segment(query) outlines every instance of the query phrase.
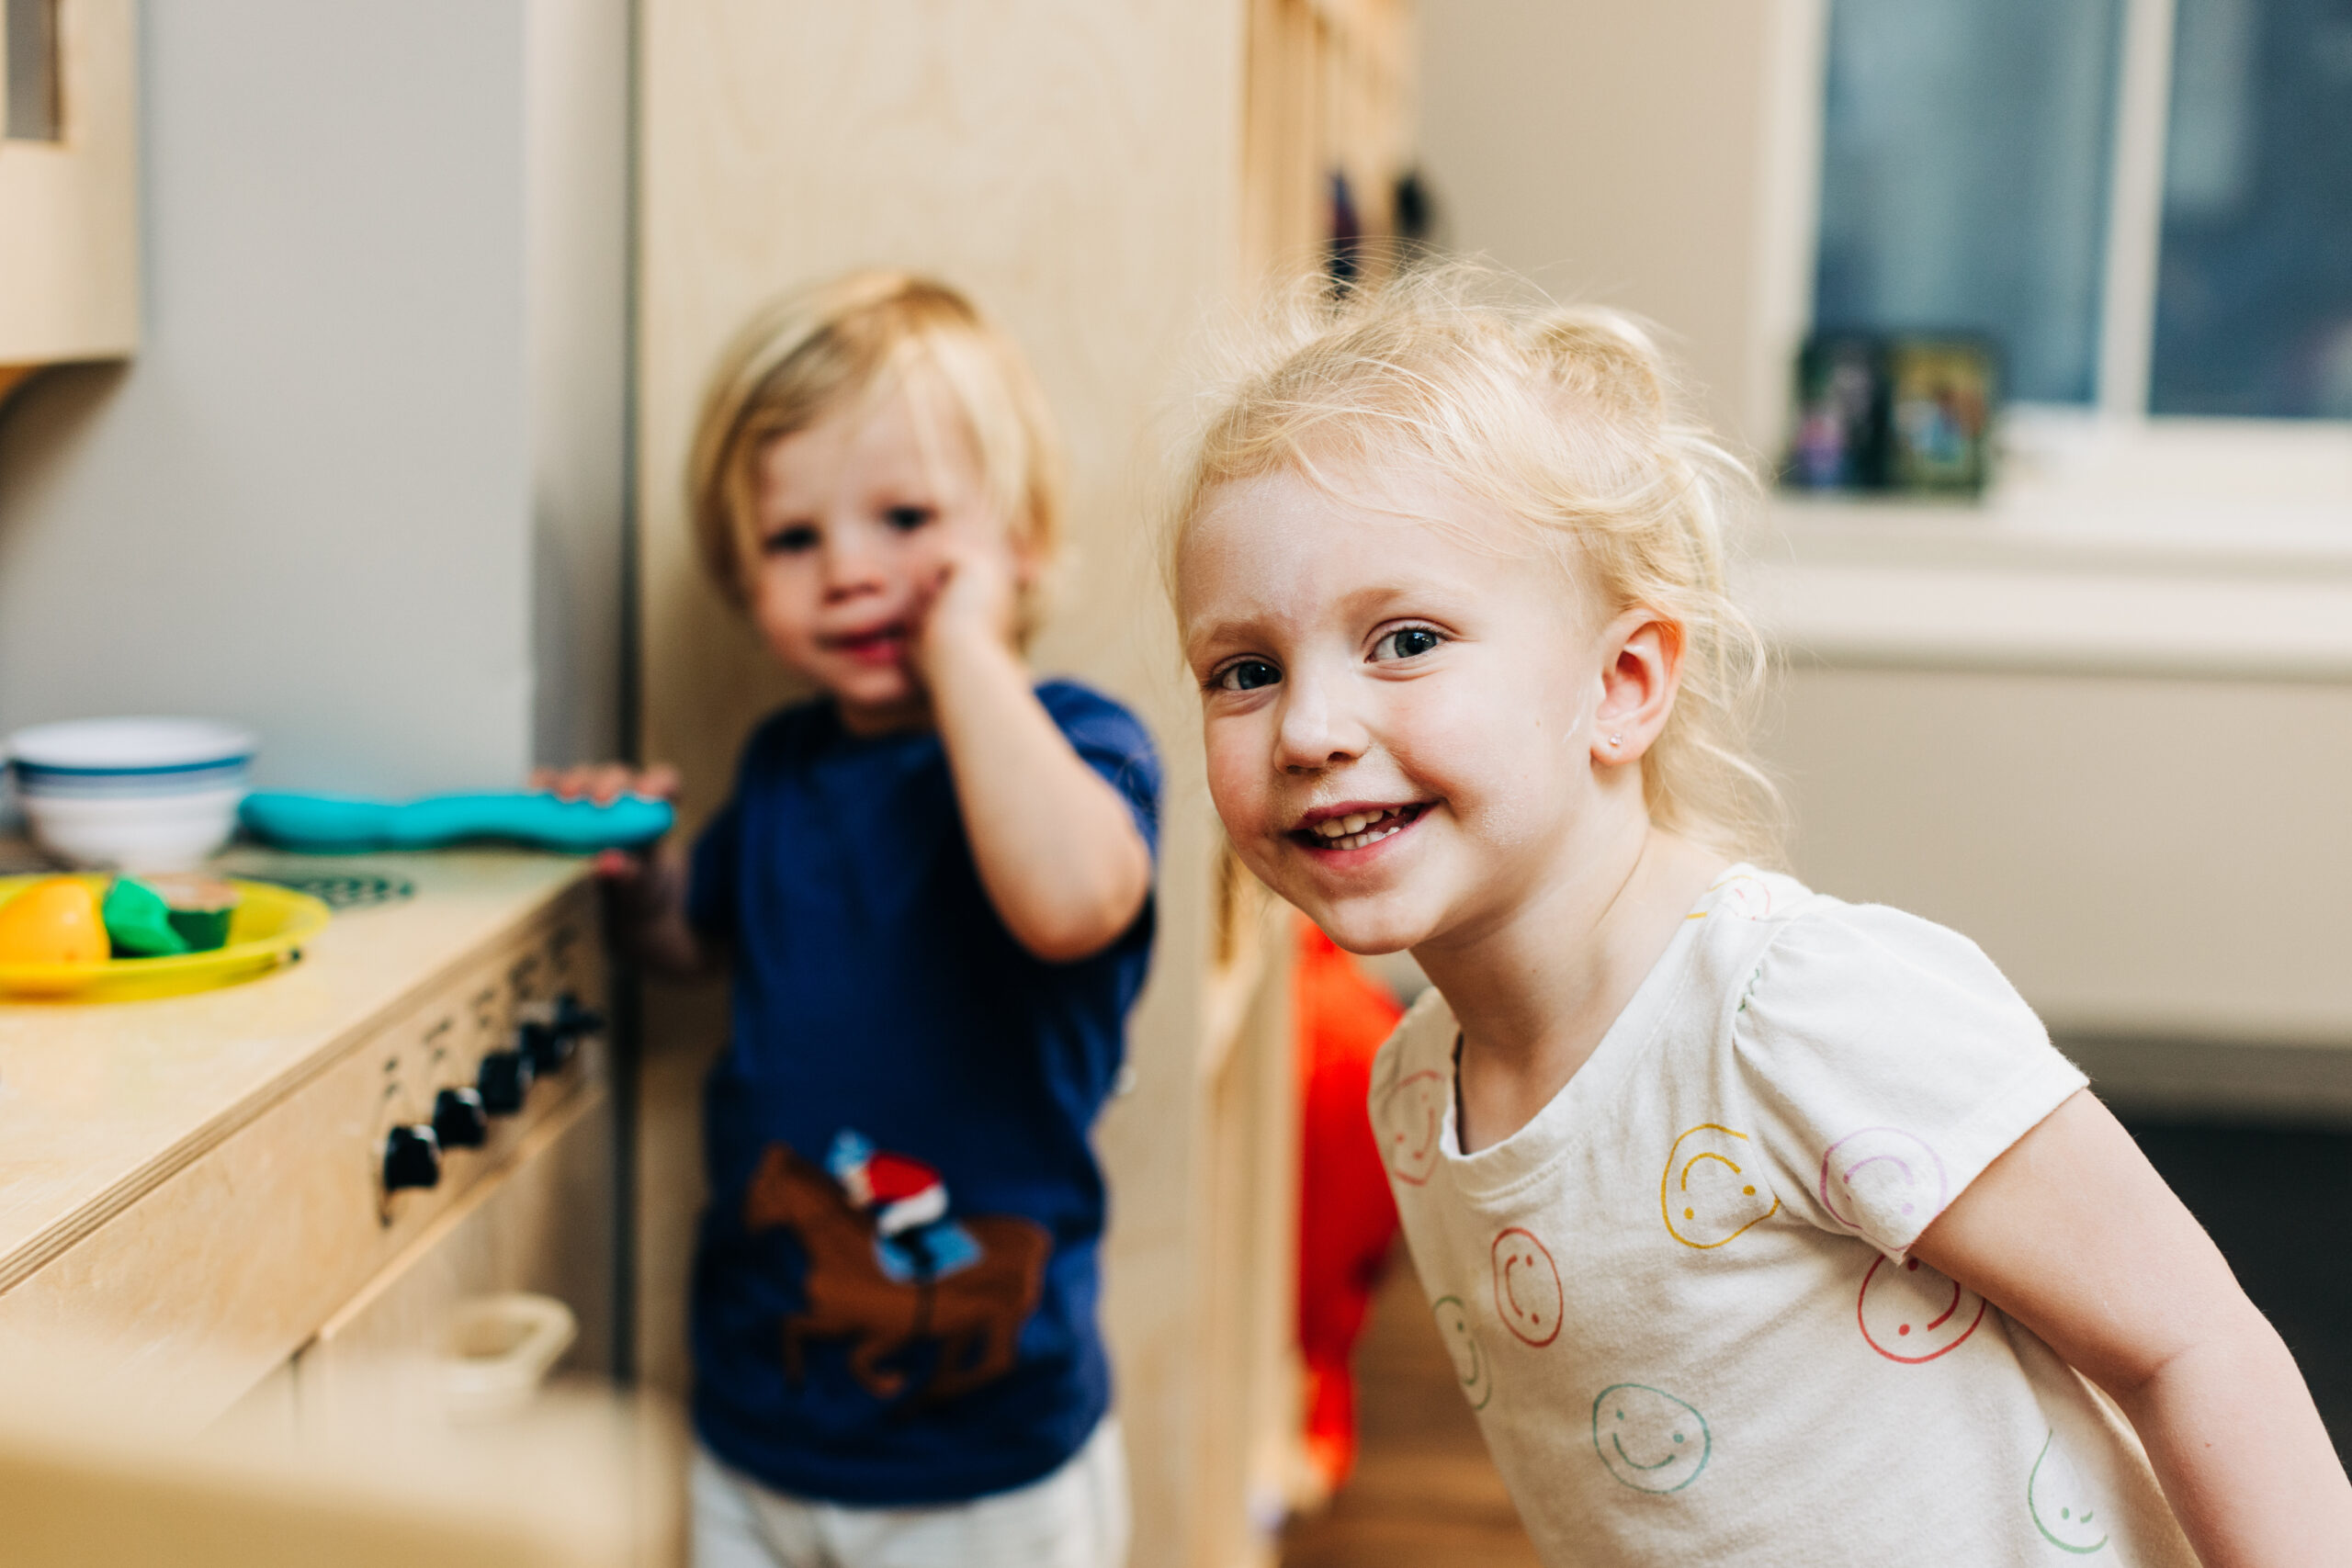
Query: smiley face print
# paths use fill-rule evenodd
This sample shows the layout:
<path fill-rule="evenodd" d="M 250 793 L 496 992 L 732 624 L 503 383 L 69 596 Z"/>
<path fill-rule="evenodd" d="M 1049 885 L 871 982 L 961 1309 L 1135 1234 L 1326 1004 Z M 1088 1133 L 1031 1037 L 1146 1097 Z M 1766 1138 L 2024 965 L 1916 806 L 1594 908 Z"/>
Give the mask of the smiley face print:
<path fill-rule="evenodd" d="M 1883 1257 L 1874 1259 L 1864 1278 L 1858 1302 L 1857 1316 L 1864 1339 L 1876 1353 L 1891 1360 L 1912 1365 L 1932 1360 L 1958 1348 L 1973 1333 L 1987 1311 L 1984 1299 L 1914 1258 L 1895 1266 Z"/>
<path fill-rule="evenodd" d="M 1747 1134 L 1708 1122 L 1683 1132 L 1672 1145 L 1660 1183 L 1661 1213 L 1669 1233 L 1681 1244 L 1702 1251 L 1724 1246 L 1780 1210 L 1780 1201 L 1763 1178 L 1761 1162 L 1752 1151 Z"/>
<path fill-rule="evenodd" d="M 1551 1344 L 1559 1334 L 1564 1314 L 1564 1292 L 1556 1266 L 1547 1248 L 1528 1230 L 1514 1226 L 1498 1234 L 1491 1248 L 1494 1294 L 1498 1314 L 1506 1328 L 1528 1346 L 1539 1348 Z"/>
<path fill-rule="evenodd" d="M 1421 1070 L 1401 1077 L 1382 1096 L 1375 1110 L 1374 1123 L 1383 1158 L 1395 1179 L 1414 1187 L 1426 1184 L 1440 1157 L 1442 1121 L 1448 1096 L 1446 1078 L 1435 1070 Z"/>
<path fill-rule="evenodd" d="M 1758 920 L 1769 918 L 1772 908 L 1771 892 L 1768 884 L 1756 875 L 1741 873 L 1718 883 L 1709 890 L 1718 894 L 1713 911 L 1727 918 Z"/>
<path fill-rule="evenodd" d="M 1890 1126 L 1860 1129 L 1834 1144 L 1824 1153 L 1818 1195 L 1828 1213 L 1849 1228 L 1875 1235 L 1915 1236 L 1941 1212 L 1948 1191 L 1943 1164 L 1932 1147 L 1912 1134 Z"/>
<path fill-rule="evenodd" d="M 1483 1410 L 1493 1394 L 1493 1380 L 1490 1367 L 1476 1340 L 1466 1305 L 1459 1297 L 1447 1295 L 1431 1303 L 1436 1320 L 1465 1395 L 1474 1410 Z"/>
<path fill-rule="evenodd" d="M 1592 1428 L 1595 1450 L 1612 1478 L 1629 1488 L 1656 1495 L 1678 1492 L 1700 1477 L 1711 1457 L 1712 1437 L 1704 1417 L 1688 1403 L 1651 1386 L 1625 1383 L 1605 1388 L 1593 1404 Z"/>
<path fill-rule="evenodd" d="M 2099 1551 L 2109 1539 L 2105 1509 L 2062 1449 L 2054 1443 L 2054 1432 L 2049 1435 L 2029 1477 L 2028 1500 L 2030 1516 L 2038 1532 L 2051 1544 L 2068 1553 L 2086 1556 Z"/>

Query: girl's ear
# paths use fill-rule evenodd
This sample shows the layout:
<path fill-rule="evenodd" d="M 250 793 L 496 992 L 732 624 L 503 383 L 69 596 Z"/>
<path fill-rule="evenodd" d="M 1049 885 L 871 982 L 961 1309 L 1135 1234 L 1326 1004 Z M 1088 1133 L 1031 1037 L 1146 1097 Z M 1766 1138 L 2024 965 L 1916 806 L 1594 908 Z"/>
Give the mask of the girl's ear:
<path fill-rule="evenodd" d="M 1679 684 L 1686 638 L 1680 623 L 1662 618 L 1654 610 L 1637 606 L 1622 614 L 1604 632 L 1600 646 L 1601 698 L 1595 711 L 1590 750 L 1597 765 L 1635 762 L 1654 743 L 1668 721 Z"/>

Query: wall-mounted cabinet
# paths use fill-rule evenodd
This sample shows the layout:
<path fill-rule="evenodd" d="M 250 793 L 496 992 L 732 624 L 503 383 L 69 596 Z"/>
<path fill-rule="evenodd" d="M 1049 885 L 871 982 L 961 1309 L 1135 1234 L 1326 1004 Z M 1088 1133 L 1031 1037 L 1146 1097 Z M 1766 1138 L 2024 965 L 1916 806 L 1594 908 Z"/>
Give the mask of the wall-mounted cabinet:
<path fill-rule="evenodd" d="M 135 19 L 132 0 L 5 0 L 0 39 L 0 395 L 41 364 L 125 356 L 137 345 L 139 324 L 136 144 Z"/>

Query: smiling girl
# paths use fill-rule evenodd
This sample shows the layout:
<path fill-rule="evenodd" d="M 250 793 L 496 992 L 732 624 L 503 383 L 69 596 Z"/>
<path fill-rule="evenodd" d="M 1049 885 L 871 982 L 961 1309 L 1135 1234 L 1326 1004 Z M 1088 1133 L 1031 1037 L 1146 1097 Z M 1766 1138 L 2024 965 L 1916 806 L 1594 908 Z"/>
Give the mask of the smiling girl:
<path fill-rule="evenodd" d="M 1411 951 L 1435 984 L 1380 1054 L 1370 1108 L 1418 1270 L 1513 1497 L 1547 1562 L 1634 1563 L 2303 1563 L 2336 1560 L 2352 1536 L 2352 1494 L 2290 1357 L 2204 1235 L 1985 956 L 1962 937 L 1888 908 L 1842 903 L 1766 867 L 1771 793 L 1740 747 L 1761 653 L 1724 585 L 1723 535 L 1747 476 L 1704 432 L 1677 416 L 1662 361 L 1640 329 L 1611 311 L 1480 303 L 1459 277 L 1419 277 L 1339 307 L 1306 302 L 1267 331 L 1218 388 L 1175 509 L 1169 562 L 1185 657 L 1200 685 L 1211 793 L 1242 861 L 1351 952 Z"/>

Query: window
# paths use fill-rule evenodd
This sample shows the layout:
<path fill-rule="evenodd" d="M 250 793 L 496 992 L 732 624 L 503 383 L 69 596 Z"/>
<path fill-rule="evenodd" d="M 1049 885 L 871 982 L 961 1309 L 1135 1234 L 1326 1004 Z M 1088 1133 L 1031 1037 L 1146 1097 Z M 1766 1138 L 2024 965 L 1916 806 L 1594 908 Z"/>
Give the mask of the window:
<path fill-rule="evenodd" d="M 2148 407 L 2156 413 L 2352 418 L 2352 8 L 2337 0 L 2177 0 Z"/>
<path fill-rule="evenodd" d="M 2352 6 L 2344 0 L 1832 0 L 1815 321 L 1823 330 L 1982 333 L 2002 348 L 2006 396 L 2022 403 L 2093 406 L 2119 414 L 2352 419 Z"/>

